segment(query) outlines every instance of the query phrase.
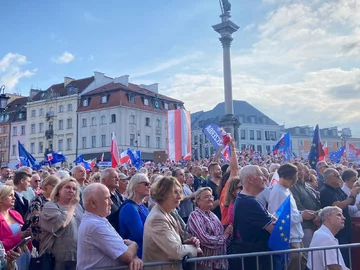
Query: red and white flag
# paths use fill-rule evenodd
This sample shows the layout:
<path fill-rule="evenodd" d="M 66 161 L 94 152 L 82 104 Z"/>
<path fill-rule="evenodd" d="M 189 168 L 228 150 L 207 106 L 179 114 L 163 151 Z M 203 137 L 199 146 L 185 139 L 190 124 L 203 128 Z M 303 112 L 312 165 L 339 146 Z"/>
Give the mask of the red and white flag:
<path fill-rule="evenodd" d="M 100 158 L 100 161 L 103 162 L 104 160 L 104 154 L 103 152 Z"/>
<path fill-rule="evenodd" d="M 222 151 L 221 152 L 223 155 L 226 161 L 230 161 L 229 149 L 229 145 L 226 145 Z"/>
<path fill-rule="evenodd" d="M 320 156 L 319 159 L 319 161 L 323 161 L 329 154 L 327 142 L 325 142 L 325 143 L 322 147 L 324 154 L 324 156 Z"/>
<path fill-rule="evenodd" d="M 120 163 L 119 156 L 119 152 L 115 135 L 115 133 L 112 134 L 111 150 L 110 148 L 111 158 L 111 162 L 112 168 L 116 168 Z"/>
<path fill-rule="evenodd" d="M 167 110 L 167 119 L 168 141 L 168 146 L 167 144 L 168 152 L 168 156 L 170 160 L 178 161 L 181 160 L 183 156 L 185 156 L 189 153 L 191 153 L 191 123 L 190 112 L 183 109 L 176 110 Z"/>
<path fill-rule="evenodd" d="M 53 156 L 51 152 L 50 154 L 47 154 L 47 158 L 49 162 L 50 161 L 53 160 Z"/>
<path fill-rule="evenodd" d="M 94 167 L 96 164 L 96 157 L 95 159 L 91 160 L 90 167 L 93 168 L 94 168 Z"/>
<path fill-rule="evenodd" d="M 183 160 L 186 161 L 191 160 L 191 152 L 190 152 L 184 156 Z"/>
<path fill-rule="evenodd" d="M 127 150 L 125 150 L 121 152 L 120 157 L 120 164 L 124 164 L 129 162 L 130 161 L 130 157 L 127 152 Z"/>
<path fill-rule="evenodd" d="M 269 185 L 271 189 L 275 184 L 279 183 L 279 180 L 280 178 L 278 173 L 276 169 L 275 173 L 274 173 L 272 178 L 270 182 L 270 185 Z"/>

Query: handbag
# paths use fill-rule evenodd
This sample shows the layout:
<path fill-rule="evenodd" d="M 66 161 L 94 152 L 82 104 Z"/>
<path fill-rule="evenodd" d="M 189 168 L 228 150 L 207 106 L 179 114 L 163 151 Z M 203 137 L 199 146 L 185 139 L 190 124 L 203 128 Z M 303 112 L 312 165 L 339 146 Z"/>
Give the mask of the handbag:
<path fill-rule="evenodd" d="M 47 250 L 39 257 L 35 258 L 31 258 L 29 269 L 30 270 L 53 270 L 55 267 L 55 257 L 53 253 L 49 250 Z"/>

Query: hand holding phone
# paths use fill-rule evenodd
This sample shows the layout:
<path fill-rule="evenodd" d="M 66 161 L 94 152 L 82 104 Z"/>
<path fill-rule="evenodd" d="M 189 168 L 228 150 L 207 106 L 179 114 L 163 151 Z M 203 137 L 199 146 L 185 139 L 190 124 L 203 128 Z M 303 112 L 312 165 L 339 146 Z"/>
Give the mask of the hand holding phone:
<path fill-rule="evenodd" d="M 29 237 L 26 237 L 12 249 L 12 250 L 16 252 L 18 249 L 19 248 L 21 249 L 23 247 L 30 241 L 31 237 L 32 236 L 27 236 Z"/>

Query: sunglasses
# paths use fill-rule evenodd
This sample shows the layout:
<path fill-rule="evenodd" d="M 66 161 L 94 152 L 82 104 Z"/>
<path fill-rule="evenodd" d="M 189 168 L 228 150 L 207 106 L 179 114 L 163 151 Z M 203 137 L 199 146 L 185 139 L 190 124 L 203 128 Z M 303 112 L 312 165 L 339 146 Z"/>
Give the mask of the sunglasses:
<path fill-rule="evenodd" d="M 150 187 L 151 185 L 151 183 L 147 182 L 141 182 L 138 184 L 143 184 L 147 187 Z"/>

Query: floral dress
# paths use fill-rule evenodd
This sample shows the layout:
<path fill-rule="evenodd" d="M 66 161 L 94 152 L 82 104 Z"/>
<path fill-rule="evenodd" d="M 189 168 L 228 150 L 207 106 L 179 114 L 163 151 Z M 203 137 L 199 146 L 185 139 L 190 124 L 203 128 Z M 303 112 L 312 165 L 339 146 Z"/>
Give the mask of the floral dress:
<path fill-rule="evenodd" d="M 30 204 L 29 209 L 30 216 L 29 220 L 31 225 L 30 225 L 32 229 L 32 240 L 33 246 L 37 248 L 38 252 L 39 250 L 39 246 L 41 230 L 39 223 L 39 219 L 42 209 L 46 202 L 48 202 L 48 201 L 42 193 L 34 197 Z"/>

